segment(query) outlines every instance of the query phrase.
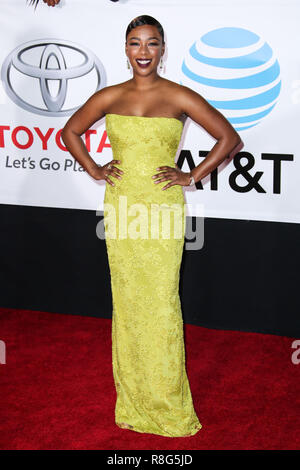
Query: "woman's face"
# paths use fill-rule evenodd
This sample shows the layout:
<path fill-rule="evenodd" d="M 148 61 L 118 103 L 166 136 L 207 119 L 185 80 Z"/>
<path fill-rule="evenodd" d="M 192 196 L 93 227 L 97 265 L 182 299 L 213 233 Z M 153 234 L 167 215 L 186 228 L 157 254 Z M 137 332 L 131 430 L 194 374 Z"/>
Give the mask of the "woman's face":
<path fill-rule="evenodd" d="M 161 57 L 164 53 L 165 48 L 162 42 L 162 38 L 157 28 L 151 25 L 142 25 L 135 28 L 128 34 L 125 49 L 127 57 L 130 62 L 134 72 L 138 73 L 140 75 L 147 75 L 152 72 L 156 71 Z"/>

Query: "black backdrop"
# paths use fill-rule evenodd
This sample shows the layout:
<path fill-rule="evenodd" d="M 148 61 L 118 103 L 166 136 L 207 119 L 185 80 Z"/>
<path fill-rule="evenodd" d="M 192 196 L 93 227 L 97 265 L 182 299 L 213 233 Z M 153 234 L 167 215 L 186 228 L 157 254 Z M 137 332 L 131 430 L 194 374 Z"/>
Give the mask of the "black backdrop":
<path fill-rule="evenodd" d="M 205 218 L 205 239 L 203 249 L 196 251 L 184 251 L 181 269 L 180 292 L 184 322 L 217 329 L 246 331 L 300 337 L 299 266 L 299 242 L 300 224 Z M 101 218 L 93 211 L 34 207 L 30 206 L 0 205 L 1 229 L 1 288 L 0 307 L 37 310 L 59 313 L 111 318 L 112 304 L 109 269 L 105 241 L 96 237 L 96 226 Z"/>

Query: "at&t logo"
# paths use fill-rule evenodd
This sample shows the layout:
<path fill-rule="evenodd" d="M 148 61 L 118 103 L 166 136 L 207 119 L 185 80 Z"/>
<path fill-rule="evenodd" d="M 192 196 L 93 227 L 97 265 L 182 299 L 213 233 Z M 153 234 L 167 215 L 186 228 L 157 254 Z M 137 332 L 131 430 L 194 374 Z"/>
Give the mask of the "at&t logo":
<path fill-rule="evenodd" d="M 210 31 L 202 36 L 199 40 L 193 43 L 185 57 L 182 64 L 182 79 L 181 83 L 193 89 L 204 97 L 208 102 L 222 113 L 237 131 L 248 129 L 256 125 L 271 112 L 277 102 L 281 87 L 280 68 L 277 60 L 270 46 L 255 33 L 246 29 L 235 27 L 224 27 Z"/>

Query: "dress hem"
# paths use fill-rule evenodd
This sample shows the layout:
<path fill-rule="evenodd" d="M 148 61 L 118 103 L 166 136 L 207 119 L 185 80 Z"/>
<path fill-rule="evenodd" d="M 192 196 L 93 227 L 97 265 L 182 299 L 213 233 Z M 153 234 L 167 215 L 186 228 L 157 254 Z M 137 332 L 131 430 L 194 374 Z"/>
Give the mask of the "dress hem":
<path fill-rule="evenodd" d="M 200 431 L 203 427 L 201 423 L 199 423 L 196 427 L 191 433 L 187 435 L 177 436 L 173 436 L 167 433 L 159 433 L 142 430 L 137 428 L 130 425 L 132 427 L 123 426 L 119 423 L 116 422 L 116 424 L 119 428 L 137 432 L 141 433 L 150 434 L 160 435 L 164 437 L 171 437 L 175 438 L 186 437 L 191 437 Z"/>

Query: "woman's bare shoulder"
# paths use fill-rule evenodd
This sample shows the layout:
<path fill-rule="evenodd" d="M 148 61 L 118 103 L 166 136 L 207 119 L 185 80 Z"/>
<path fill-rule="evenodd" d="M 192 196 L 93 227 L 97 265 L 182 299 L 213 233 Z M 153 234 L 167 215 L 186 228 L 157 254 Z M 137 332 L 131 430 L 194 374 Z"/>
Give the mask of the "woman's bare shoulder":
<path fill-rule="evenodd" d="M 167 79 L 163 79 L 161 90 L 164 97 L 167 101 L 173 103 L 174 109 L 176 108 L 177 112 L 180 112 L 184 119 L 187 116 L 183 104 L 187 98 L 194 94 L 193 90 L 181 84 Z"/>
<path fill-rule="evenodd" d="M 112 85 L 106 86 L 94 93 L 95 95 L 104 97 L 107 99 L 116 97 L 116 95 L 120 94 L 123 88 L 121 85 L 123 84 L 114 84 L 116 85 Z"/>
<path fill-rule="evenodd" d="M 160 77 L 161 82 L 160 86 L 164 89 L 164 91 L 176 92 L 180 90 L 181 89 L 181 85 L 174 81 L 164 78 Z"/>
<path fill-rule="evenodd" d="M 164 94 L 169 95 L 174 97 L 174 100 L 179 102 L 183 100 L 188 97 L 191 97 L 200 96 L 200 95 L 190 88 L 186 86 L 173 81 L 167 79 L 163 79 L 162 90 Z"/>
<path fill-rule="evenodd" d="M 95 92 L 92 96 L 93 100 L 102 104 L 103 112 L 107 112 L 113 104 L 119 100 L 124 92 L 125 87 L 127 82 L 122 82 L 124 83 L 120 83 L 113 85 L 106 86 Z"/>
<path fill-rule="evenodd" d="M 168 82 L 166 85 L 167 89 L 170 90 L 169 98 L 173 97 L 173 102 L 177 107 L 181 109 L 184 115 L 189 116 L 192 111 L 192 108 L 202 109 L 203 112 L 208 110 L 212 112 L 215 110 L 202 95 L 191 88 L 187 86 L 173 82 L 168 80 Z"/>
<path fill-rule="evenodd" d="M 165 85 L 166 89 L 171 90 L 169 91 L 173 93 L 175 92 L 176 93 L 178 97 L 183 98 L 201 96 L 201 95 L 189 87 L 170 80 L 164 79 L 165 81 Z"/>

